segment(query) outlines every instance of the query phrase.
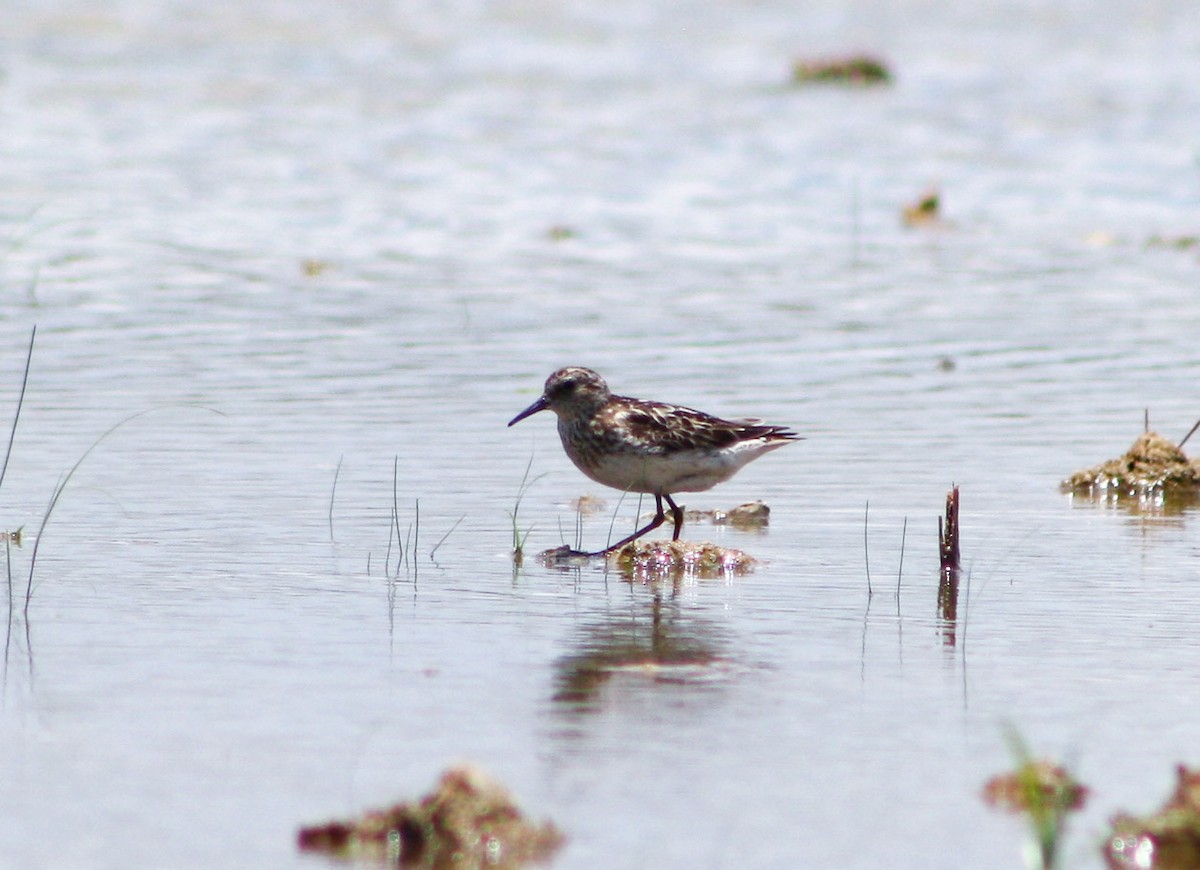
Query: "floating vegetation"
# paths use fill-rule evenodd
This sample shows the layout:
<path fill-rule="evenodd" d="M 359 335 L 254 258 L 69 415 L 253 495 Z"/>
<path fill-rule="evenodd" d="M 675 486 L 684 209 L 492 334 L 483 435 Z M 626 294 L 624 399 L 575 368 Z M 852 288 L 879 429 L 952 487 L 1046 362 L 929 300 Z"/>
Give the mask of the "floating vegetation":
<path fill-rule="evenodd" d="M 576 229 L 564 224 L 556 224 L 549 227 L 546 231 L 546 238 L 552 241 L 563 241 L 575 238 L 577 234 Z"/>
<path fill-rule="evenodd" d="M 1177 770 L 1178 782 L 1174 791 L 1162 808 L 1148 817 L 1137 817 L 1121 814 L 1111 820 L 1112 830 L 1102 851 L 1108 867 L 1124 870 L 1192 870 L 1200 865 L 1200 772 L 1178 764 Z"/>
<path fill-rule="evenodd" d="M 940 192 L 936 189 L 930 189 L 913 203 L 903 207 L 901 215 L 902 223 L 908 227 L 914 227 L 927 226 L 941 223 L 940 206 Z"/>
<path fill-rule="evenodd" d="M 1148 238 L 1144 246 L 1148 249 L 1166 249 L 1182 251 L 1188 251 L 1200 248 L 1200 236 L 1192 235 L 1185 235 L 1167 236 L 1155 235 Z"/>
<path fill-rule="evenodd" d="M 506 789 L 475 766 L 464 765 L 449 769 L 443 775 L 435 791 L 418 801 L 369 812 L 359 819 L 301 828 L 297 839 L 300 850 L 324 853 L 336 859 L 418 868 L 498 868 L 510 870 L 547 860 L 564 842 L 564 835 L 550 822 L 530 823 L 521 813 Z"/>
<path fill-rule="evenodd" d="M 770 509 L 762 500 L 743 504 L 726 510 L 715 509 L 709 510 L 686 510 L 684 516 L 688 522 L 707 521 L 714 525 L 729 525 L 736 528 L 751 529 L 761 529 L 769 525 Z"/>
<path fill-rule="evenodd" d="M 1130 496 L 1140 498 L 1148 496 L 1180 496 L 1193 499 L 1200 493 L 1200 461 L 1188 459 L 1180 447 L 1154 432 L 1147 431 L 1138 437 L 1125 454 L 1094 467 L 1076 472 L 1062 482 L 1061 487 L 1066 492 L 1094 496 Z"/>
<path fill-rule="evenodd" d="M 1013 772 L 994 776 L 984 784 L 983 799 L 990 807 L 1016 815 L 1024 816 L 1029 822 L 1032 838 L 1026 853 L 1026 866 L 1040 870 L 1050 870 L 1056 866 L 1068 816 L 1083 807 L 1088 795 L 1088 789 L 1076 781 L 1064 767 L 1045 760 L 1032 758 L 1020 737 L 1013 732 L 1009 734 L 1009 742 L 1018 765 Z"/>
<path fill-rule="evenodd" d="M 866 55 L 854 55 L 841 58 L 794 61 L 792 69 L 792 81 L 797 84 L 820 83 L 836 83 L 860 86 L 886 84 L 891 83 L 892 75 L 882 60 Z"/>

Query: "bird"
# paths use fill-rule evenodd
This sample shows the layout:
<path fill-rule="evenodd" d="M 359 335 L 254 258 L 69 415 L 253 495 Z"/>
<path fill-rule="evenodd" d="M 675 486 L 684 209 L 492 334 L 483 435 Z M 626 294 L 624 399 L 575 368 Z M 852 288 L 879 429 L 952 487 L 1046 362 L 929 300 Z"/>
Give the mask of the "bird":
<path fill-rule="evenodd" d="M 802 438 L 792 429 L 754 419 L 724 419 L 691 408 L 612 394 L 605 380 L 595 370 L 571 365 L 553 372 L 546 381 L 542 395 L 509 422 L 509 427 L 545 409 L 556 413 L 558 432 L 566 453 L 579 470 L 598 483 L 623 491 L 653 494 L 656 504 L 656 515 L 647 525 L 608 547 L 586 556 L 599 556 L 614 552 L 661 526 L 666 520 L 664 501 L 671 511 L 674 527 L 672 540 L 679 540 L 684 518 L 683 509 L 671 498 L 674 493 L 704 491 L 730 478 L 750 461 Z"/>

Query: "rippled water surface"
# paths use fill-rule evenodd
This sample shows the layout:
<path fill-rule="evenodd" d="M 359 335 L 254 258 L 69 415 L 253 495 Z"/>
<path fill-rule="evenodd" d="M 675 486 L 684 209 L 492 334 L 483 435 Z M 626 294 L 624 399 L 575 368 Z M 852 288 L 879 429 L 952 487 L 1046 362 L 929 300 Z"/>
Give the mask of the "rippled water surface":
<path fill-rule="evenodd" d="M 15 411 L 31 327 L 38 326 L 28 387 L 0 496 L 2 526 L 24 532 L 12 554 L 0 729 L 0 863 L 14 867 L 319 867 L 294 849 L 297 827 L 423 794 L 455 759 L 478 761 L 569 836 L 559 867 L 1019 867 L 1019 826 L 978 799 L 985 778 L 1012 765 L 1003 728 L 1015 725 L 1036 752 L 1068 762 L 1093 791 L 1067 845 L 1068 866 L 1100 866 L 1097 846 L 1113 811 L 1149 811 L 1168 795 L 1176 762 L 1199 762 L 1200 540 L 1196 507 L 1168 510 L 1074 500 L 1057 490 L 1066 474 L 1119 454 L 1149 422 L 1177 441 L 1200 414 L 1199 93 L 1194 86 L 1200 29 L 1192 4 L 694 3 L 71 3 L 12 3 L 0 39 L 0 377 L 4 420 Z M 576 497 L 606 499 L 579 532 L 589 547 L 634 524 L 636 504 L 587 482 L 562 455 L 549 414 L 504 427 L 567 362 L 598 368 L 617 391 L 795 426 L 807 437 L 686 504 L 706 509 L 765 499 L 772 523 L 761 533 L 694 524 L 684 534 L 747 550 L 764 563 L 747 577 L 650 586 L 595 569 L 560 571 L 512 562 L 513 509 L 530 553 L 576 540 Z M 856 50 L 886 57 L 897 81 L 877 90 L 789 86 L 792 60 Z M 936 520 L 950 485 L 961 486 L 965 581 L 955 623 L 937 614 Z M 931 187 L 942 192 L 942 224 L 905 229 L 899 211 Z M 55 486 L 82 456 L 39 539 L 37 533 Z"/>

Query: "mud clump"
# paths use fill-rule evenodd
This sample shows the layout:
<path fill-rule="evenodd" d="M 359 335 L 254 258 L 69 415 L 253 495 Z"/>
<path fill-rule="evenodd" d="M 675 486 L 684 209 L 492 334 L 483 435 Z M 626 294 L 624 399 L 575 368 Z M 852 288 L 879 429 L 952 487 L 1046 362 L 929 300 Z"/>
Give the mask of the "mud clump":
<path fill-rule="evenodd" d="M 749 573 L 757 561 L 741 550 L 723 547 L 707 542 L 676 541 L 633 542 L 608 555 L 609 563 L 626 575 L 669 576 L 721 577 Z"/>
<path fill-rule="evenodd" d="M 685 520 L 689 522 L 708 522 L 714 525 L 727 525 L 744 529 L 760 529 L 769 526 L 770 508 L 763 501 L 755 501 L 736 506 L 727 510 L 714 509 L 710 510 L 685 510 Z"/>
<path fill-rule="evenodd" d="M 1153 815 L 1141 818 L 1123 814 L 1114 817 L 1111 822 L 1112 830 L 1102 851 L 1107 865 L 1115 870 L 1133 870 L 1137 868 L 1152 868 L 1156 870 L 1192 870 L 1200 865 L 1200 772 L 1179 764 L 1177 771 L 1178 780 L 1175 790 L 1161 809 Z"/>
<path fill-rule="evenodd" d="M 1158 494 L 1178 494 L 1195 496 L 1200 488 L 1200 461 L 1188 459 L 1179 447 L 1156 433 L 1148 431 L 1139 436 L 1125 454 L 1095 467 L 1076 472 L 1062 482 L 1061 487 L 1066 492 L 1095 496 L 1111 494 L 1133 496 L 1142 496 Z"/>
<path fill-rule="evenodd" d="M 691 542 L 679 540 L 632 541 L 614 552 L 590 553 L 579 551 L 567 545 L 541 552 L 537 557 L 542 566 L 561 570 L 585 566 L 595 560 L 603 559 L 607 567 L 618 571 L 627 577 L 637 576 L 645 580 L 668 578 L 675 580 L 712 578 L 749 573 L 757 564 L 756 559 L 739 549 L 723 547 L 710 542 Z"/>
<path fill-rule="evenodd" d="M 360 819 L 301 828 L 297 844 L 302 851 L 319 852 L 337 859 L 407 868 L 425 868 L 429 870 L 481 868 L 512 870 L 548 860 L 564 841 L 562 833 L 550 822 L 533 823 L 525 819 L 506 789 L 476 767 L 467 765 L 450 768 L 443 775 L 435 791 L 416 802 L 398 804 L 387 809 L 368 812 Z"/>

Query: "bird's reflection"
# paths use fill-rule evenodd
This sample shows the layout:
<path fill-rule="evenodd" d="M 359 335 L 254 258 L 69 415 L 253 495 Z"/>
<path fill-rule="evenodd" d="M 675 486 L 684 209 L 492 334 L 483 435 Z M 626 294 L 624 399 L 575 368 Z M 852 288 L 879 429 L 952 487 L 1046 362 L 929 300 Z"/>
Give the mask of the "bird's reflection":
<path fill-rule="evenodd" d="M 632 675 L 649 684 L 707 683 L 726 672 L 731 662 L 723 657 L 719 627 L 694 613 L 681 613 L 678 600 L 664 601 L 661 594 L 655 593 L 649 601 L 639 602 L 634 610 L 583 626 L 575 645 L 578 650 L 557 662 L 553 702 L 559 709 L 581 714 L 598 710 L 602 705 L 602 689 L 613 679 L 622 675 Z"/>

